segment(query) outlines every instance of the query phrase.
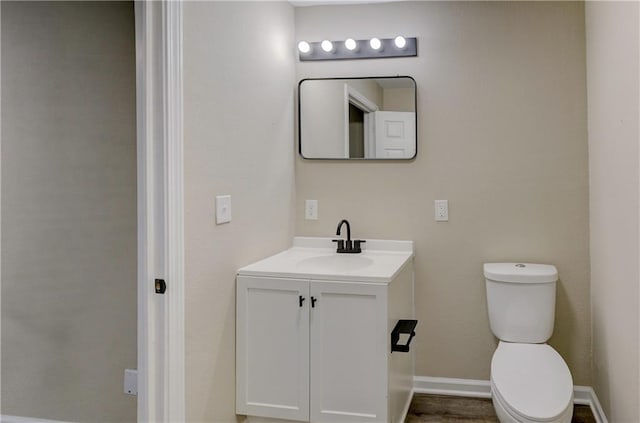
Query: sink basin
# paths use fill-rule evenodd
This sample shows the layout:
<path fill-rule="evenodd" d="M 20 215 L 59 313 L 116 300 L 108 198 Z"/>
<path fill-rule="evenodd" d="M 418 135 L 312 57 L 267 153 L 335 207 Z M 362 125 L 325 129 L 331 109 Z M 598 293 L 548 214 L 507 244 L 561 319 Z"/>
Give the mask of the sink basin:
<path fill-rule="evenodd" d="M 238 270 L 238 275 L 281 278 L 293 278 L 322 281 L 348 281 L 387 284 L 394 280 L 398 273 L 413 257 L 413 243 L 409 241 L 401 241 L 368 239 L 363 252 L 358 254 L 336 253 L 335 244 L 330 238 L 296 237 L 291 248 L 244 267 Z"/>
<path fill-rule="evenodd" d="M 298 262 L 296 267 L 301 271 L 308 271 L 312 272 L 325 270 L 329 270 L 339 272 L 348 272 L 362 269 L 372 265 L 373 261 L 372 259 L 358 255 L 348 254 L 335 254 L 331 255 L 317 256 L 301 260 Z"/>

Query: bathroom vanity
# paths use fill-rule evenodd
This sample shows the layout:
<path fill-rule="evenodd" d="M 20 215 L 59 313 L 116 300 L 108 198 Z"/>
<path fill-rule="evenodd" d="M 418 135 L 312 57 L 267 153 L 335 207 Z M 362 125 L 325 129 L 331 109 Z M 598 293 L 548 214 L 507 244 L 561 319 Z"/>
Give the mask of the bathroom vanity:
<path fill-rule="evenodd" d="M 237 270 L 236 362 L 236 412 L 241 415 L 313 422 L 401 422 L 406 415 L 412 395 L 414 359 L 409 336 L 395 333 L 402 324 L 414 318 L 413 292 L 414 288 L 413 245 L 412 241 L 392 241 L 368 240 L 361 254 L 337 254 L 330 238 L 308 238 L 296 237 L 291 249 Z M 397 345 L 392 353 L 392 342 Z"/>

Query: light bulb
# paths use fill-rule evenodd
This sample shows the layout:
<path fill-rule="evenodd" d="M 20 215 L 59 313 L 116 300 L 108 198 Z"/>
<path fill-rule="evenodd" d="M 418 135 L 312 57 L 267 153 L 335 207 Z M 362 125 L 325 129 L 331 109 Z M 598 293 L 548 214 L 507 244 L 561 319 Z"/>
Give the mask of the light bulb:
<path fill-rule="evenodd" d="M 310 52 L 310 46 L 308 42 L 304 41 L 300 41 L 298 44 L 298 49 L 301 53 L 305 53 L 305 54 Z"/>
<path fill-rule="evenodd" d="M 404 49 L 405 48 L 407 43 L 405 38 L 401 36 L 397 36 L 394 40 L 394 43 L 396 47 L 400 49 Z"/>
<path fill-rule="evenodd" d="M 352 51 L 354 51 L 357 47 L 357 43 L 354 39 L 350 38 L 348 38 L 344 43 L 346 49 Z"/>
<path fill-rule="evenodd" d="M 333 49 L 333 44 L 332 42 L 328 40 L 324 40 L 321 44 L 321 48 L 326 52 L 328 53 L 332 51 Z"/>
<path fill-rule="evenodd" d="M 374 50 L 378 50 L 381 49 L 382 45 L 380 40 L 379 39 L 374 37 L 375 38 L 371 38 L 369 43 L 371 48 Z"/>

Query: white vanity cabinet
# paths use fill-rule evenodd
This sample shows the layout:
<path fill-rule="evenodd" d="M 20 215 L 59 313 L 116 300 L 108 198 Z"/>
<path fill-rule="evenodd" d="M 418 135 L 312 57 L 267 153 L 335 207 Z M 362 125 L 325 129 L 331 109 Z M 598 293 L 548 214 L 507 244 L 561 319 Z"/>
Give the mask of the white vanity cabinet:
<path fill-rule="evenodd" d="M 357 271 L 342 263 L 340 269 L 308 269 L 297 265 L 294 270 L 278 264 L 282 254 L 239 270 L 237 280 L 236 365 L 236 412 L 241 415 L 313 422 L 398 422 L 404 419 L 411 397 L 413 380 L 413 353 L 391 352 L 390 334 L 399 319 L 412 319 L 414 315 L 413 302 L 413 265 L 412 252 L 403 259 L 395 257 L 397 268 L 384 278 L 368 277 L 365 271 Z M 368 257 L 375 262 L 375 252 L 359 258 Z M 346 262 L 356 261 L 345 257 Z"/>
<path fill-rule="evenodd" d="M 314 422 L 387 421 L 387 356 L 390 347 L 387 332 L 387 317 L 386 286 L 372 284 L 311 281 L 310 295 L 317 299 L 310 316 L 310 420 Z"/>
<path fill-rule="evenodd" d="M 238 276 L 237 280 L 236 359 L 237 393 L 236 397 L 237 413 L 248 415 L 280 418 L 294 420 L 308 420 L 309 412 L 309 281 L 293 279 L 279 279 L 249 276 Z"/>

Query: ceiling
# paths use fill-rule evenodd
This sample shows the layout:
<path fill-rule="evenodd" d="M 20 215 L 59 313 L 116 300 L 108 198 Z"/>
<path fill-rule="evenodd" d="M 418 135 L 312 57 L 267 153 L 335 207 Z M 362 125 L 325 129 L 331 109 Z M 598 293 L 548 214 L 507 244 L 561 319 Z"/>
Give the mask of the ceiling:
<path fill-rule="evenodd" d="M 290 4 L 296 7 L 314 6 L 325 5 L 339 5 L 362 4 L 387 3 L 401 1 L 403 0 L 288 0 Z"/>

